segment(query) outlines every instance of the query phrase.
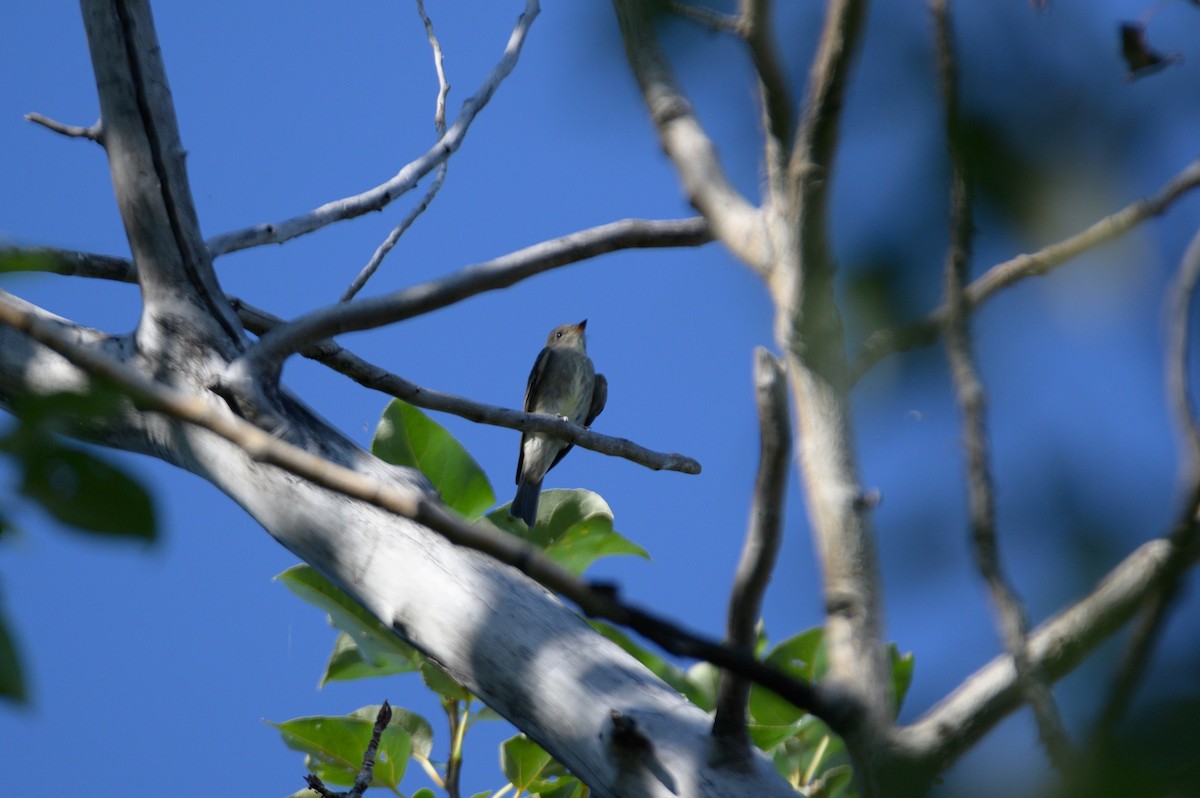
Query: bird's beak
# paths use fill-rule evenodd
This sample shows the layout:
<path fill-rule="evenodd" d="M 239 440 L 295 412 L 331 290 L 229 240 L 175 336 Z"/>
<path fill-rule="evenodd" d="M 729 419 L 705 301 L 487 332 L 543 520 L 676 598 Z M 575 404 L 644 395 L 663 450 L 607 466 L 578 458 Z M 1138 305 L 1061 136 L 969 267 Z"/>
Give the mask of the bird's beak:
<path fill-rule="evenodd" d="M 576 325 L 580 332 L 582 332 L 585 330 L 587 323 L 587 319 L 582 321 L 577 325 Z"/>

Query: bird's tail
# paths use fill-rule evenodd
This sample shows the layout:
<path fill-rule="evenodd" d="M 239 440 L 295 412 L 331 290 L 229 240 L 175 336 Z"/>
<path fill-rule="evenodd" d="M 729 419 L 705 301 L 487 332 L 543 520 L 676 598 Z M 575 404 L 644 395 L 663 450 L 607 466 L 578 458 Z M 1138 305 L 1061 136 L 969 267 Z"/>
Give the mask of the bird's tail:
<path fill-rule="evenodd" d="M 527 526 L 531 529 L 535 526 L 540 495 L 542 480 L 522 479 L 518 484 L 517 491 L 509 510 L 509 516 L 524 520 Z"/>

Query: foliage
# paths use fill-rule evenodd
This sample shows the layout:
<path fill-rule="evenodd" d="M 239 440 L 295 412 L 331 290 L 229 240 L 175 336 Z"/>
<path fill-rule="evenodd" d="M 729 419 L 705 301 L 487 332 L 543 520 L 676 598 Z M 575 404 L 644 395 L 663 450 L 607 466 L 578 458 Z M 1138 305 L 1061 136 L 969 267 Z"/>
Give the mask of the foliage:
<path fill-rule="evenodd" d="M 496 495 L 482 470 L 456 439 L 421 411 L 398 400 L 386 408 L 372 445 L 374 453 L 396 464 L 421 468 L 449 506 L 466 517 L 523 538 L 578 576 L 601 557 L 620 555 L 648 556 L 646 551 L 614 531 L 612 511 L 600 496 L 585 490 L 548 490 L 543 493 L 534 530 L 508 516 L 508 503 L 482 515 Z M 428 658 L 405 643 L 329 581 L 307 565 L 297 565 L 276 577 L 297 595 L 328 613 L 329 622 L 340 631 L 320 683 L 419 672 L 427 688 L 438 696 L 449 726 L 450 751 L 441 770 L 431 760 L 433 727 L 424 717 L 396 708 L 379 747 L 388 754 L 372 783 L 397 792 L 405 769 L 399 758 L 411 758 L 441 787 L 447 787 L 462 762 L 466 732 L 478 721 L 499 718 Z M 749 728 L 753 742 L 773 758 L 781 774 L 806 795 L 852 796 L 852 774 L 844 745 L 821 721 L 757 685 L 751 690 Z M 328 784 L 350 785 L 358 772 L 378 707 L 365 707 L 345 716 L 306 717 L 270 724 L 279 730 L 287 746 L 306 753 L 306 766 Z M 537 744 L 520 733 L 501 744 L 501 767 L 508 784 L 496 792 L 552 798 L 583 798 L 589 790 Z M 594 621 L 591 625 L 702 709 L 715 711 L 719 670 L 704 661 L 683 669 L 643 646 L 614 626 Z M 757 653 L 770 664 L 799 679 L 817 682 L 827 670 L 822 629 L 815 627 L 772 646 L 761 632 Z M 889 647 L 897 712 L 912 679 L 913 656 Z M 414 795 L 431 794 L 426 787 Z"/>
<path fill-rule="evenodd" d="M 94 385 L 86 392 L 56 394 L 14 402 L 15 421 L 0 434 L 0 456 L 7 460 L 17 476 L 16 491 L 6 491 L 5 495 L 18 494 L 41 508 L 66 527 L 95 537 L 154 541 L 157 530 L 155 508 L 149 492 L 138 480 L 103 456 L 62 442 L 57 432 L 97 426 L 116 409 L 120 394 Z M 18 651 L 4 615 L 0 612 L 0 697 L 22 703 L 28 696 Z M 10 529 L 7 512 L 0 515 L 0 537 Z M 0 257 L 0 270 L 16 268 L 7 257 Z"/>

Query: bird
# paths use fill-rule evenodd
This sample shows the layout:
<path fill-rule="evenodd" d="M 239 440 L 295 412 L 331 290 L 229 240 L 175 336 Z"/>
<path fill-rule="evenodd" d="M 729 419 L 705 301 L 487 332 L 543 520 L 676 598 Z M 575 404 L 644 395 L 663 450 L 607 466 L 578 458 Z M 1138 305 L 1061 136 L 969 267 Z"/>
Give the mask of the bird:
<path fill-rule="evenodd" d="M 585 331 L 587 319 L 577 324 L 563 324 L 552 330 L 529 375 L 525 394 L 524 409 L 526 413 L 549 413 L 588 427 L 603 410 L 607 400 L 607 381 L 604 375 L 595 373 L 594 366 L 586 351 Z M 572 448 L 573 444 L 543 433 L 526 432 L 522 434 L 516 473 L 517 490 L 509 510 L 509 516 L 523 520 L 530 529 L 535 526 L 542 482 L 545 476 Z"/>

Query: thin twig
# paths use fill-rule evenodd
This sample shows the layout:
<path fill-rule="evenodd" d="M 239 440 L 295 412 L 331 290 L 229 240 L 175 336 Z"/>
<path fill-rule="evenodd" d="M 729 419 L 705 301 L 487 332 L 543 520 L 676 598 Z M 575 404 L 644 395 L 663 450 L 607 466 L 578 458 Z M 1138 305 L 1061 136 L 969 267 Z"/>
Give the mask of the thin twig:
<path fill-rule="evenodd" d="M 422 198 L 389 234 L 372 255 L 368 262 L 339 298 L 342 303 L 351 300 L 374 274 L 384 259 L 419 216 L 426 211 L 446 180 L 449 162 L 445 161 L 439 165 L 434 179 Z M 450 87 L 445 75 L 443 50 L 434 30 L 432 21 L 425 10 L 423 0 L 416 0 L 417 10 L 421 18 L 432 50 L 439 88 L 435 105 L 435 131 L 439 138 L 445 134 L 445 106 Z"/>
<path fill-rule="evenodd" d="M 393 714 L 389 703 L 385 700 L 379 709 L 370 741 L 364 753 L 361 769 L 356 778 L 350 794 L 351 798 L 359 798 L 370 785 L 373 774 L 377 750 L 383 733 L 390 722 Z"/>
<path fill-rule="evenodd" d="M 726 644 L 753 654 L 762 602 L 774 568 L 781 540 L 781 529 L 790 451 L 791 428 L 788 413 L 787 385 L 781 361 L 763 347 L 755 351 L 755 387 L 760 429 L 761 451 L 747 533 L 736 572 L 728 610 Z M 723 670 L 718 688 L 713 734 L 738 744 L 737 754 L 747 754 L 749 739 L 746 723 L 750 682 Z"/>
<path fill-rule="evenodd" d="M 435 33 L 432 21 L 425 9 L 423 0 L 416 0 L 417 11 L 422 20 L 433 55 L 436 74 L 438 79 L 439 89 L 435 106 L 435 131 L 441 136 L 445 130 L 445 113 L 446 101 L 451 87 L 446 77 L 444 65 L 444 54 L 439 40 Z"/>
<path fill-rule="evenodd" d="M 1148 219 L 1161 214 L 1180 197 L 1200 185 L 1200 158 L 1187 166 L 1154 195 L 1139 200 L 1068 238 L 1030 254 L 1021 254 L 990 269 L 965 288 L 965 296 L 968 310 L 973 311 L 999 291 L 1029 277 L 1044 275 L 1082 254 L 1122 235 Z M 858 379 L 887 355 L 934 343 L 941 330 L 946 309 L 941 306 L 922 319 L 905 327 L 880 330 L 870 335 L 857 355 L 853 368 L 853 378 Z"/>
<path fill-rule="evenodd" d="M 1167 394 L 1174 412 L 1177 434 L 1181 441 L 1181 482 L 1189 489 L 1171 539 L 1175 545 L 1176 559 L 1181 560 L 1196 535 L 1196 516 L 1200 503 L 1200 422 L 1197 418 L 1189 373 L 1191 357 L 1190 336 L 1191 328 L 1190 319 L 1200 278 L 1200 230 L 1194 236 L 1182 259 L 1167 301 L 1167 338 L 1166 377 Z M 1157 592 L 1148 601 L 1142 619 L 1127 641 L 1113 684 L 1093 734 L 1094 742 L 1104 742 L 1124 715 L 1143 676 L 1170 609 L 1178 592 L 1185 568 L 1181 562 L 1177 566 L 1168 569 Z"/>
<path fill-rule="evenodd" d="M 1042 675 L 1031 666 L 1027 645 L 1027 620 L 1025 610 L 1001 569 L 995 521 L 994 497 L 986 422 L 986 396 L 972 358 L 964 287 L 967 278 L 972 234 L 971 189 L 958 114 L 957 73 L 948 0 L 932 0 L 930 6 L 934 22 L 940 81 L 945 107 L 947 143 L 952 165 L 951 190 L 952 233 L 945 271 L 945 323 L 943 328 L 955 391 L 963 415 L 971 534 L 977 567 L 986 582 L 1000 622 L 1002 640 L 1014 663 L 1019 684 L 1034 713 L 1040 738 L 1051 760 L 1063 772 L 1075 758 L 1052 694 Z"/>
<path fill-rule="evenodd" d="M 587 616 L 605 619 L 635 631 L 672 654 L 703 660 L 757 682 L 797 706 L 826 721 L 836 731 L 844 731 L 856 722 L 853 708 L 815 685 L 794 679 L 730 646 L 713 642 L 659 616 L 619 600 L 614 585 L 587 583 L 522 539 L 485 524 L 468 524 L 426 493 L 341 466 L 288 443 L 239 418 L 210 397 L 187 394 L 149 378 L 98 350 L 77 344 L 69 328 L 0 293 L 0 321 L 59 354 L 84 371 L 123 390 L 145 411 L 157 412 L 203 428 L 236 445 L 256 461 L 285 470 L 319 486 L 411 520 L 442 535 L 453 544 L 477 550 L 516 569 L 548 589 L 575 603 Z"/>
<path fill-rule="evenodd" d="M 84 138 L 101 143 L 103 133 L 100 119 L 88 127 L 66 124 L 58 121 L 36 112 L 31 112 L 26 114 L 24 118 L 28 121 L 36 123 L 64 136 L 71 137 Z"/>
<path fill-rule="evenodd" d="M 393 178 L 363 193 L 327 203 L 305 214 L 275 223 L 262 224 L 218 235 L 206 243 L 213 257 L 242 249 L 273 243 L 280 243 L 340 221 L 378 210 L 414 188 L 422 178 L 449 158 L 461 145 L 475 117 L 487 104 L 499 86 L 515 67 L 530 28 L 540 9 L 539 0 L 526 0 L 525 9 L 517 21 L 501 58 L 475 94 L 464 102 L 458 117 L 434 146 L 423 155 L 403 167 Z"/>
<path fill-rule="evenodd" d="M 506 287 L 535 274 L 621 249 L 640 247 L 674 247 L 700 244 L 710 239 L 709 227 L 702 219 L 656 221 L 622 220 L 540 243 L 486 262 L 465 267 L 446 276 L 382 296 L 333 305 L 313 311 L 265 335 L 241 360 L 241 367 L 258 374 L 279 368 L 288 356 L 319 341 L 343 333 L 374 328 L 432 311 L 477 294 Z"/>
<path fill-rule="evenodd" d="M 322 363 L 352 379 L 363 386 L 403 400 L 418 407 L 453 414 L 471 421 L 527 432 L 542 432 L 598 453 L 622 458 L 654 470 L 666 470 L 699 475 L 702 466 L 695 459 L 678 453 L 661 453 L 643 447 L 627 439 L 604 435 L 554 416 L 527 413 L 476 401 L 460 396 L 423 387 L 360 358 L 330 339 L 305 348 L 300 354 Z M 286 322 L 240 300 L 230 300 L 248 331 L 261 335 Z"/>
<path fill-rule="evenodd" d="M 439 166 L 434 179 L 421 200 L 389 234 L 372 255 L 368 262 L 339 298 L 339 302 L 348 302 L 362 289 L 403 235 L 422 213 L 427 209 L 442 187 L 448 171 L 448 163 L 444 162 Z"/>
<path fill-rule="evenodd" d="M 1183 450 L 1183 471 L 1187 484 L 1194 484 L 1200 477 L 1200 422 L 1197 418 L 1193 393 L 1189 376 L 1190 354 L 1190 318 L 1200 277 L 1200 231 L 1196 232 L 1182 258 L 1177 276 L 1168 298 L 1167 313 L 1167 328 L 1168 336 L 1166 374 L 1168 396 L 1172 404 L 1177 430 Z"/>

